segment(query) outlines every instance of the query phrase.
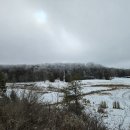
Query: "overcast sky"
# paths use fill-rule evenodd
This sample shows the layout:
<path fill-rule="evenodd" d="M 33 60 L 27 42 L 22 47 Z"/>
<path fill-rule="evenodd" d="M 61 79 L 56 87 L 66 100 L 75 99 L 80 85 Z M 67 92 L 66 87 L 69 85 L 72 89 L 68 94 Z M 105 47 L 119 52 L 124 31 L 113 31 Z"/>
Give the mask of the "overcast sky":
<path fill-rule="evenodd" d="M 35 64 L 61 62 L 79 62 L 83 63 L 92 62 L 108 66 L 121 67 L 125 67 L 130 68 L 130 0 L 0 0 L 0 64 Z"/>

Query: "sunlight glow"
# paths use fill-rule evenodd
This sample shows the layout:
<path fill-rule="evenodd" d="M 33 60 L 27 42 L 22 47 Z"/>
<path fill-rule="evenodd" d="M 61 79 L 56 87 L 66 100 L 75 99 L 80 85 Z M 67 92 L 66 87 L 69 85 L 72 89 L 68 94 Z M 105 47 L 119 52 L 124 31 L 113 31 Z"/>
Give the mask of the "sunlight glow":
<path fill-rule="evenodd" d="M 43 24 L 47 23 L 47 14 L 42 10 L 40 10 L 35 13 L 35 17 L 37 21 L 39 24 Z"/>

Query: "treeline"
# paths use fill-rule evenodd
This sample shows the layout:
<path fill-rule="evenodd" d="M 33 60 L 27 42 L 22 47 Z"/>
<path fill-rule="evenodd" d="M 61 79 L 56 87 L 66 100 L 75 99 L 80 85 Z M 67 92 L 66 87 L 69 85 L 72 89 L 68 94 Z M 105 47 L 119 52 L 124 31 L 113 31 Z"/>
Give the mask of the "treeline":
<path fill-rule="evenodd" d="M 39 81 L 43 81 L 48 80 L 53 82 L 56 79 L 60 79 L 61 81 L 65 80 L 63 81 L 69 82 L 73 80 L 77 80 L 92 79 L 106 79 L 108 80 L 112 78 L 110 77 L 121 77 L 130 76 L 130 69 L 124 69 L 108 68 L 103 66 L 90 63 L 88 64 L 51 64 L 33 65 L 4 65 L 6 66 L 1 65 L 0 67 L 0 71 L 4 73 L 7 81 L 10 82 L 20 82 Z"/>

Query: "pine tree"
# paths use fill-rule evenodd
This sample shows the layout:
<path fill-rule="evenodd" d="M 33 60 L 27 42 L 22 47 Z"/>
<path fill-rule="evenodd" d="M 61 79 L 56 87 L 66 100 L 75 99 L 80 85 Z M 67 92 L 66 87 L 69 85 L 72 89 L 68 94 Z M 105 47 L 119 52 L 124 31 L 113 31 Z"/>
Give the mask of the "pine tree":
<path fill-rule="evenodd" d="M 5 92 L 6 90 L 6 86 L 5 88 L 6 83 L 4 73 L 0 72 L 0 91 Z"/>
<path fill-rule="evenodd" d="M 77 114 L 78 115 L 80 115 L 82 113 L 83 107 L 80 102 L 81 99 L 82 101 L 82 98 L 81 93 L 82 95 L 81 90 L 82 89 L 79 81 L 73 81 L 70 83 L 71 84 L 67 86 L 64 90 L 64 97 L 63 101 L 65 104 L 68 110 L 73 112 Z"/>

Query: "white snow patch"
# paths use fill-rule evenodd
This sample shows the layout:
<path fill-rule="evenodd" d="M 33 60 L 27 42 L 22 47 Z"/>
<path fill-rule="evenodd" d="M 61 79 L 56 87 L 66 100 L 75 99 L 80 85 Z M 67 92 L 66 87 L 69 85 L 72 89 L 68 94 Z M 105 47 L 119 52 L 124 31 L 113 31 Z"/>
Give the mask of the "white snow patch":
<path fill-rule="evenodd" d="M 126 85 L 130 85 L 130 78 L 114 78 L 110 80 L 104 80 L 100 79 L 102 80 L 97 79 L 87 80 L 81 80 L 81 82 L 82 84 L 90 86 L 95 85 L 108 85 L 112 84 L 116 85 L 114 84 L 120 85 L 121 84 Z"/>
<path fill-rule="evenodd" d="M 96 94 L 84 96 L 85 99 L 90 100 L 91 104 L 90 108 L 89 108 L 92 113 L 93 113 L 97 112 L 99 105 L 102 101 L 106 101 L 108 108 L 106 109 L 108 117 L 104 117 L 103 120 L 104 122 L 107 126 L 108 127 L 113 130 L 113 129 L 117 130 L 119 129 L 119 125 L 123 130 L 128 130 L 128 128 L 130 124 L 130 89 L 120 89 L 112 91 L 107 91 L 108 93 L 108 95 Z M 113 109 L 113 103 L 114 101 L 118 101 L 120 103 L 121 109 Z"/>
<path fill-rule="evenodd" d="M 104 90 L 108 90 L 112 88 L 106 87 L 92 87 L 86 86 L 82 86 L 82 92 L 84 93 L 88 93 L 94 91 Z"/>

